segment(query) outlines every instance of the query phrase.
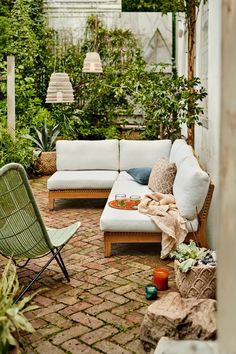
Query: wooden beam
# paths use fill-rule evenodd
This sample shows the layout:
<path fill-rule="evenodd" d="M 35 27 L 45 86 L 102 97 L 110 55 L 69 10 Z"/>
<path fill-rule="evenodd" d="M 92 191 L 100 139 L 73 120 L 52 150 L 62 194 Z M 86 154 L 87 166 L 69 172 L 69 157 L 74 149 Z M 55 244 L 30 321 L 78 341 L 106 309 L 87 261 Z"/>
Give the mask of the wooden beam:
<path fill-rule="evenodd" d="M 196 26 L 196 1 L 194 0 L 188 0 L 189 2 L 189 13 L 187 17 L 188 31 L 188 79 L 191 80 L 194 78 L 195 74 L 195 48 Z M 193 124 L 192 128 L 188 128 L 188 144 L 190 144 L 193 148 L 194 150 L 195 144 L 195 125 Z M 191 116 L 191 111 L 189 113 Z"/>
<path fill-rule="evenodd" d="M 7 59 L 7 125 L 8 131 L 13 140 L 15 140 L 15 57 L 13 56 L 8 56 Z"/>
<path fill-rule="evenodd" d="M 218 292 L 218 323 L 219 353 L 230 354 L 235 354 L 236 350 L 236 340 L 235 336 L 236 322 L 236 283 L 235 279 L 236 229 L 236 220 L 235 216 L 236 204 L 236 137 L 236 72 L 235 68 L 236 58 L 236 43 L 235 39 L 236 27 L 236 2 L 231 0 L 223 0 L 221 3 L 221 14 L 222 18 L 221 25 L 221 41 L 222 45 L 221 50 L 221 111 L 220 134 L 219 145 L 220 143 L 220 158 L 219 162 L 220 170 L 219 195 L 218 240 L 218 278 L 217 282 Z"/>

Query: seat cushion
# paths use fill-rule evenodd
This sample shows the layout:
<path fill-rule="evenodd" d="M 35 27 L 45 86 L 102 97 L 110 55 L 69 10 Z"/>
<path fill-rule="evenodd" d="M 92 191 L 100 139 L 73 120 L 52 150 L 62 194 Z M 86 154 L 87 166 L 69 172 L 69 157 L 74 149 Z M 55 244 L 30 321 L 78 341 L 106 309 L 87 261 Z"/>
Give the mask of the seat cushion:
<path fill-rule="evenodd" d="M 80 170 L 119 170 L 119 141 L 115 139 L 109 139 L 111 140 L 87 141 L 69 141 L 65 140 L 57 141 L 56 145 L 57 161 L 56 159 L 57 167 L 57 171 L 63 171 L 67 170 L 71 171 Z"/>
<path fill-rule="evenodd" d="M 176 139 L 178 140 L 175 140 L 171 148 L 169 162 L 171 163 L 175 163 L 177 168 L 178 169 L 182 161 L 187 157 L 192 157 L 193 155 L 193 150 L 191 146 L 187 144 L 185 140 L 181 139 Z"/>
<path fill-rule="evenodd" d="M 118 171 L 102 171 L 98 170 L 94 171 L 87 171 L 58 171 L 51 176 L 48 180 L 47 186 L 49 190 L 68 189 L 110 189 L 118 176 Z"/>
<path fill-rule="evenodd" d="M 194 219 L 196 216 L 196 208 L 199 214 L 202 208 L 208 192 L 210 181 L 210 177 L 206 172 L 201 169 L 196 158 L 193 156 L 191 157 L 186 157 L 182 162 L 177 170 L 177 172 L 173 187 L 173 193 L 179 210 L 181 215 L 186 218 L 190 220 Z"/>
<path fill-rule="evenodd" d="M 125 193 L 128 197 L 133 194 L 138 195 L 142 197 L 146 194 L 151 192 L 147 185 L 141 185 L 134 181 L 117 180 L 114 184 L 111 191 L 107 202 L 102 214 L 100 221 L 100 227 L 102 231 L 119 232 L 149 232 L 153 233 L 161 231 L 151 219 L 151 218 L 146 215 L 142 214 L 135 210 L 121 210 L 112 208 L 108 205 L 109 201 L 114 200 L 115 198 L 115 194 Z M 196 231 L 198 227 L 198 222 L 196 218 L 195 220 L 191 222 L 193 227 L 193 230 Z M 187 223 L 187 227 L 189 231 L 193 231 L 192 230 L 190 223 Z"/>
<path fill-rule="evenodd" d="M 119 175 L 116 181 L 116 182 L 121 181 L 134 181 L 133 177 L 125 171 L 120 171 Z"/>
<path fill-rule="evenodd" d="M 127 170 L 132 168 L 149 167 L 153 167 L 154 162 L 158 160 L 163 157 L 169 158 L 170 151 L 171 147 L 171 140 L 155 140 L 151 141 L 127 140 L 120 140 L 120 171 Z"/>

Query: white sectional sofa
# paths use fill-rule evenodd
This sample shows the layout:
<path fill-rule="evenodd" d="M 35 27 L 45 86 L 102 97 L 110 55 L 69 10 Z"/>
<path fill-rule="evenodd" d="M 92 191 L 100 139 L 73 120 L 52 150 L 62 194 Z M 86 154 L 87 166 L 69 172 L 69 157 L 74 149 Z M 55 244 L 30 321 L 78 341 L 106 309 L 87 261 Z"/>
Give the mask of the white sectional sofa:
<path fill-rule="evenodd" d="M 170 140 L 139 141 L 131 140 L 114 140 L 88 141 L 58 141 L 56 145 L 57 159 L 57 171 L 48 179 L 49 201 L 49 208 L 53 210 L 55 198 L 108 198 L 100 222 L 101 229 L 104 233 L 104 240 L 105 256 L 110 257 L 112 243 L 161 242 L 161 231 L 149 217 L 136 211 L 119 210 L 110 207 L 107 203 L 115 198 L 115 194 L 124 193 L 128 196 L 135 194 L 142 196 L 151 192 L 147 185 L 142 185 L 136 182 L 126 171 L 131 168 L 152 167 L 155 162 L 164 157 L 175 163 L 178 168 L 173 187 L 173 193 L 181 215 L 189 220 L 188 225 L 188 238 L 192 238 L 195 231 L 201 244 L 207 247 L 207 240 L 205 230 L 210 203 L 214 187 L 207 173 L 202 170 L 193 154 L 192 148 L 183 140 L 179 139 L 172 144 Z"/>

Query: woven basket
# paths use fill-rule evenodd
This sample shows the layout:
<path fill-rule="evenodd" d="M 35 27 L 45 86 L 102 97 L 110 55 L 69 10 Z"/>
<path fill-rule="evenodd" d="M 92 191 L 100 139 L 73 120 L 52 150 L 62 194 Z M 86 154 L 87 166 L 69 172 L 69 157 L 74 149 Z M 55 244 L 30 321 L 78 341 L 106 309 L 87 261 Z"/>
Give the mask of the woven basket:
<path fill-rule="evenodd" d="M 195 297 L 199 299 L 205 298 L 209 298 L 216 299 L 216 266 L 204 266 L 200 265 L 198 266 L 194 266 L 186 273 L 181 272 L 179 269 L 179 263 L 176 259 L 175 264 L 175 276 L 176 284 L 181 295 L 181 296 L 189 298 L 190 297 Z"/>
<path fill-rule="evenodd" d="M 36 163 L 36 165 L 35 167 L 38 173 L 45 175 L 50 175 L 56 172 L 56 153 L 55 151 L 52 151 L 48 152 L 42 152 L 39 157 Z"/>

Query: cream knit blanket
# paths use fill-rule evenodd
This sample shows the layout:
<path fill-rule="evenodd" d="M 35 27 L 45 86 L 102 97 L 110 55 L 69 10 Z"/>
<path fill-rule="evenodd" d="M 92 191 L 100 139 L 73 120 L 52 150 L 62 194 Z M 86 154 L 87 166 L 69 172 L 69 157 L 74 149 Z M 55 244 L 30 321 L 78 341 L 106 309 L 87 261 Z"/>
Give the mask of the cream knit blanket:
<path fill-rule="evenodd" d="M 178 209 L 175 203 L 175 199 L 173 195 L 169 194 L 163 194 L 155 192 L 146 195 L 141 201 L 138 207 L 139 212 L 148 215 L 162 231 L 162 243 L 161 258 L 163 259 L 167 257 L 171 251 L 175 249 L 181 242 L 183 242 L 188 232 L 186 224 L 187 220 L 180 216 Z"/>

